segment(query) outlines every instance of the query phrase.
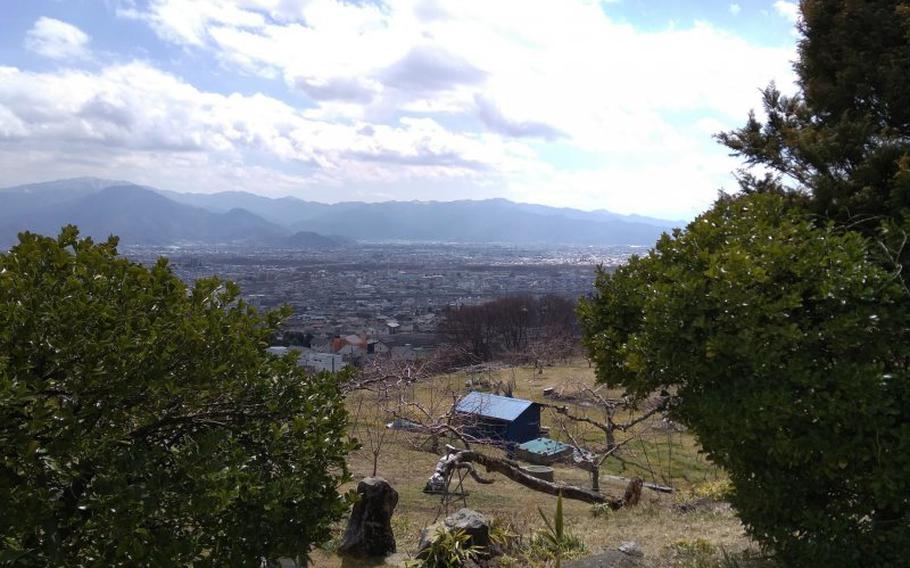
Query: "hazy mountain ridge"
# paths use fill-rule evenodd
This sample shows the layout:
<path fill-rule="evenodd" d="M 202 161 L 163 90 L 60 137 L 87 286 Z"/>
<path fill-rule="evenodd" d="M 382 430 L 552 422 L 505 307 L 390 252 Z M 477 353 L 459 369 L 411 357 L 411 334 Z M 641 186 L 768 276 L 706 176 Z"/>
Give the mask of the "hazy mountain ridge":
<path fill-rule="evenodd" d="M 390 201 L 375 203 L 352 201 L 329 204 L 303 200 L 293 197 L 270 198 L 240 191 L 228 191 L 209 194 L 193 193 L 181 193 L 170 191 L 156 190 L 176 201 L 215 211 L 224 211 L 234 208 L 244 208 L 278 224 L 299 225 L 306 221 L 331 212 L 355 210 L 359 208 L 394 204 L 404 207 L 415 205 L 428 206 L 440 205 L 455 206 L 466 204 L 506 205 L 519 211 L 548 216 L 556 215 L 572 219 L 589 220 L 602 222 L 611 221 L 638 223 L 665 228 L 671 228 L 685 223 L 681 221 L 667 220 L 638 215 L 625 215 L 603 210 L 589 211 L 567 208 L 560 208 L 543 205 L 513 202 L 502 198 L 495 198 L 479 200 L 431 201 Z"/>
<path fill-rule="evenodd" d="M 346 202 L 329 204 L 307 201 L 292 197 L 272 198 L 236 191 L 211 194 L 179 193 L 117 181 L 94 178 L 79 178 L 0 189 L 0 243 L 14 243 L 16 233 L 25 229 L 54 235 L 64 223 L 77 224 L 83 232 L 99 239 L 115 233 L 128 244 L 217 243 L 240 243 L 291 248 L 328 248 L 342 246 L 349 240 L 380 241 L 386 240 L 413 241 L 489 242 L 536 244 L 649 245 L 664 231 L 679 223 L 646 217 L 621 215 L 607 211 L 586 211 L 512 202 L 504 199 L 441 201 Z"/>
<path fill-rule="evenodd" d="M 334 210 L 294 225 L 295 228 L 323 232 L 334 231 L 357 240 L 395 240 L 473 242 L 492 242 L 525 244 L 651 245 L 665 229 L 669 229 L 670 223 L 663 227 L 642 223 L 612 220 L 597 221 L 589 219 L 566 217 L 551 208 L 539 209 L 550 214 L 525 211 L 524 205 L 504 200 L 487 200 L 483 201 L 365 203 Z"/>
<path fill-rule="evenodd" d="M 244 210 L 233 210 L 220 214 L 176 203 L 150 190 L 134 185 L 115 185 L 65 201 L 29 208 L 11 215 L 4 206 L 5 213 L 0 219 L 0 242 L 13 242 L 17 233 L 26 230 L 54 235 L 62 225 L 71 224 L 79 226 L 81 233 L 102 240 L 112 233 L 118 235 L 125 244 L 170 244 L 182 242 L 255 242 L 283 238 L 288 231 Z M 0 203 L 5 204 L 5 192 L 0 192 Z"/>

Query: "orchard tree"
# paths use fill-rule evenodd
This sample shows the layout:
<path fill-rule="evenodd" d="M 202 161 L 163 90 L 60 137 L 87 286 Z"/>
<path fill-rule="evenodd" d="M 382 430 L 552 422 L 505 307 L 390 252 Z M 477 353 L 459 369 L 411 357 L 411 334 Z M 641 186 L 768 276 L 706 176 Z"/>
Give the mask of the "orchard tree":
<path fill-rule="evenodd" d="M 118 256 L 115 237 L 100 245 L 79 237 L 76 228 L 67 226 L 57 239 L 22 233 L 18 244 L 0 258 L 0 563 L 37 566 L 141 566 L 145 565 L 252 566 L 281 557 L 300 558 L 329 537 L 329 526 L 345 509 L 337 487 L 349 478 L 344 461 L 350 445 L 345 436 L 347 417 L 336 380 L 328 375 L 306 376 L 290 357 L 278 358 L 265 353 L 266 342 L 286 315 L 282 310 L 261 314 L 238 299 L 238 289 L 230 283 L 204 278 L 188 289 L 172 272 L 164 258 L 148 269 Z"/>
<path fill-rule="evenodd" d="M 597 279 L 597 293 L 579 307 L 585 340 L 600 379 L 620 384 L 640 395 L 663 389 L 674 396 L 673 413 L 696 432 L 707 454 L 729 472 L 735 488 L 732 499 L 750 533 L 789 566 L 904 566 L 910 549 L 910 271 L 904 270 L 910 249 L 910 58 L 910 6 L 907 2 L 803 0 L 800 25 L 799 93 L 787 97 L 773 85 L 764 91 L 764 121 L 751 115 L 744 128 L 718 136 L 747 165 L 740 175 L 741 194 L 721 197 L 712 208 L 683 229 L 664 236 L 647 256 L 634 259 L 611 275 L 601 271 Z"/>

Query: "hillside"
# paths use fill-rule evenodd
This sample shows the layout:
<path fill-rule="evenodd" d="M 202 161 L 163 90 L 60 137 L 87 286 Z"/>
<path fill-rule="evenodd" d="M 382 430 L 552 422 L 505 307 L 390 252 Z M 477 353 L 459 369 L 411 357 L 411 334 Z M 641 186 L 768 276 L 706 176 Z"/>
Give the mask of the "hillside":
<path fill-rule="evenodd" d="M 287 237 L 273 241 L 273 245 L 277 247 L 292 249 L 327 249 L 336 248 L 350 243 L 351 241 L 342 237 L 328 236 L 309 231 L 299 231 Z"/>
<path fill-rule="evenodd" d="M 184 193 L 162 190 L 156 190 L 161 194 L 174 201 L 216 212 L 224 212 L 234 209 L 241 208 L 251 212 L 271 222 L 285 226 L 289 226 L 316 217 L 327 212 L 337 206 L 302 200 L 292 197 L 270 198 L 250 193 L 237 191 L 228 191 L 211 194 L 191 193 Z"/>
<path fill-rule="evenodd" d="M 11 243 L 19 231 L 27 230 L 54 235 L 62 225 L 73 224 L 79 226 L 82 233 L 100 239 L 116 233 L 125 244 L 170 244 L 184 242 L 217 243 L 224 242 L 262 242 L 283 238 L 288 231 L 244 210 L 236 209 L 223 213 L 214 213 L 174 202 L 153 191 L 133 185 L 117 185 L 93 191 L 74 192 L 65 200 L 56 187 L 51 195 L 60 199 L 44 201 L 45 187 L 13 193 L 17 200 L 14 207 L 4 207 L 4 213 L 0 220 L 0 242 Z M 0 195 L 5 206 L 5 192 Z"/>
<path fill-rule="evenodd" d="M 651 244 L 670 226 L 669 222 L 664 226 L 597 216 L 580 211 L 519 204 L 500 199 L 479 201 L 366 203 L 335 208 L 294 225 L 297 228 L 321 232 L 334 231 L 354 239 L 374 241 L 388 240 L 470 242 L 495 242 L 519 244 L 643 245 Z"/>
<path fill-rule="evenodd" d="M 179 193 L 121 182 L 94 178 L 80 178 L 0 189 L 0 243 L 10 244 L 18 231 L 30 230 L 53 234 L 63 224 L 74 223 L 95 238 L 117 233 L 126 244 L 167 244 L 184 242 L 217 243 L 228 242 L 294 248 L 321 248 L 341 246 L 348 240 L 375 241 L 423 241 L 477 243 L 507 243 L 525 245 L 650 245 L 665 231 L 680 223 L 645 217 L 621 215 L 607 211 L 586 211 L 512 202 L 504 199 L 450 201 L 393 201 L 377 203 L 351 202 L 324 204 L 290 197 L 274 198 L 234 191 L 211 194 Z"/>
<path fill-rule="evenodd" d="M 242 207 L 266 219 L 295 229 L 342 235 L 353 239 L 371 241 L 396 240 L 413 241 L 484 242 L 531 244 L 647 245 L 654 242 L 660 233 L 683 223 L 635 215 L 623 215 L 604 210 L 590 211 L 513 202 L 505 199 L 463 200 L 446 202 L 432 201 L 347 202 L 327 204 L 287 197 L 272 199 L 248 193 L 232 191 L 208 194 L 161 192 L 171 199 L 217 212 Z"/>
<path fill-rule="evenodd" d="M 616 549 L 624 542 L 638 542 L 644 554 L 640 566 L 652 568 L 712 568 L 729 567 L 771 568 L 771 563 L 752 561 L 757 550 L 730 506 L 720 496 L 726 486 L 726 474 L 703 457 L 696 439 L 688 432 L 661 430 L 656 420 L 640 442 L 622 451 L 627 463 L 612 458 L 602 465 L 603 492 L 608 495 L 621 496 L 626 484 L 610 475 L 629 477 L 640 475 L 645 480 L 676 487 L 673 495 L 645 489 L 641 505 L 607 513 L 600 507 L 568 499 L 564 501 L 566 530 L 579 539 L 582 546 L 569 552 L 569 557 L 582 557 Z M 382 563 L 361 563 L 337 556 L 331 547 L 314 554 L 313 564 L 321 568 L 401 566 L 417 553 L 420 530 L 436 521 L 443 505 L 440 496 L 422 492 L 443 450 L 429 451 L 423 433 L 385 428 L 390 419 L 382 410 L 389 405 L 365 390 L 347 398 L 352 418 L 352 430 L 365 445 L 348 459 L 355 481 L 372 474 L 374 448 L 378 448 L 377 474 L 390 482 L 400 495 L 392 521 L 399 552 Z M 530 489 L 499 474 L 481 471 L 483 477 L 494 480 L 492 484 L 480 484 L 469 477 L 464 481 L 465 501 L 457 500 L 449 506 L 450 513 L 464 505 L 496 520 L 516 541 L 498 566 L 553 567 L 553 560 L 537 555 L 532 539 L 546 529 L 537 508 L 552 516 L 556 498 Z M 515 397 L 539 400 L 545 387 L 562 391 L 596 384 L 593 372 L 584 361 L 577 360 L 546 368 L 541 375 L 531 367 L 504 367 L 481 375 L 491 381 L 515 381 Z M 452 393 L 464 394 L 466 381 L 478 378 L 477 372 L 458 372 L 424 380 L 409 391 L 424 408 L 443 412 L 451 402 Z M 588 487 L 590 474 L 566 461 L 552 464 L 556 481 Z M 544 413 L 542 423 L 550 427 L 551 437 L 568 442 L 553 413 Z M 593 429 L 579 429 L 573 434 L 592 443 L 600 442 L 603 434 Z M 569 402 L 572 412 L 597 418 L 599 413 L 584 405 Z M 500 455 L 494 448 L 473 446 L 486 454 Z"/>

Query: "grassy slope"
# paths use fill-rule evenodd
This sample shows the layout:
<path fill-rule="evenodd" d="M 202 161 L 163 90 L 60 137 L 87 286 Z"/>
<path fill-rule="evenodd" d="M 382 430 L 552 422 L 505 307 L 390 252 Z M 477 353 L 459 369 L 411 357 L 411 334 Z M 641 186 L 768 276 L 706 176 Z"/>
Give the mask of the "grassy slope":
<path fill-rule="evenodd" d="M 568 527 L 583 540 L 589 552 L 615 548 L 623 541 L 637 541 L 642 547 L 651 566 L 684 566 L 689 564 L 671 558 L 676 543 L 700 540 L 731 551 L 739 551 L 751 546 L 733 512 L 722 506 L 714 510 L 682 513 L 672 507 L 682 496 L 665 495 L 645 490 L 643 506 L 599 517 L 593 516 L 591 505 L 566 500 L 565 510 Z M 379 461 L 379 475 L 386 478 L 400 493 L 399 504 L 393 521 L 400 554 L 390 560 L 391 564 L 414 553 L 421 528 L 433 522 L 440 508 L 439 498 L 422 493 L 423 486 L 433 469 L 439 456 L 413 448 L 414 435 L 402 432 L 388 432 Z M 626 455 L 635 462 L 650 465 L 650 470 L 609 460 L 602 470 L 602 474 L 641 475 L 645 480 L 671 484 L 684 494 L 702 484 L 724 478 L 724 474 L 699 455 L 696 441 L 688 434 L 652 427 L 641 442 L 630 443 Z M 509 523 L 515 532 L 525 538 L 543 527 L 536 508 L 552 513 L 556 498 L 531 491 L 500 476 L 493 485 L 480 485 L 470 480 L 466 481 L 469 507 Z M 550 386 L 569 389 L 581 384 L 594 385 L 593 371 L 581 362 L 546 369 L 542 375 L 529 368 L 506 369 L 489 374 L 492 379 L 515 379 L 515 396 L 541 400 L 542 389 Z M 438 377 L 430 384 L 411 393 L 426 405 L 434 401 L 437 408 L 446 407 L 447 390 L 463 391 L 467 374 Z M 348 401 L 358 423 L 355 433 L 367 424 L 381 424 L 389 420 L 379 410 L 379 406 L 368 393 L 363 400 L 355 397 Z M 351 456 L 350 465 L 356 480 L 371 474 L 373 456 L 366 446 Z M 556 480 L 584 486 L 590 483 L 588 474 L 576 468 L 556 465 Z M 318 552 L 313 559 L 316 567 L 362 566 L 349 560 L 345 562 L 330 553 Z M 622 483 L 602 477 L 602 491 L 620 496 L 624 488 Z M 602 441 L 598 431 L 591 429 L 574 433 L 593 441 Z M 555 426 L 551 414 L 544 413 L 543 425 Z M 578 406 L 572 410 L 579 413 L 597 411 Z M 550 437 L 561 438 L 557 428 L 552 427 Z"/>

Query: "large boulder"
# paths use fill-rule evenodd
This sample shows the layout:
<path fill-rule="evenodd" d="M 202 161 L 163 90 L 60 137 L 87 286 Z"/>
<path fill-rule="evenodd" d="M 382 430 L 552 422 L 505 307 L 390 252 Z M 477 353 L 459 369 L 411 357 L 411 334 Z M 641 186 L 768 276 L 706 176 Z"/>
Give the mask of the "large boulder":
<path fill-rule="evenodd" d="M 382 477 L 368 477 L 360 481 L 357 487 L 358 499 L 352 510 L 343 540 L 338 549 L 339 554 L 361 557 L 384 557 L 396 551 L 396 544 L 391 525 L 391 519 L 399 498 L 397 491 Z"/>
<path fill-rule="evenodd" d="M 488 519 L 482 514 L 470 509 L 464 508 L 447 517 L 442 522 L 431 525 L 421 532 L 418 548 L 421 552 L 429 547 L 435 539 L 439 531 L 463 532 L 469 537 L 465 546 L 475 546 L 480 548 L 486 553 L 490 548 L 490 524 Z"/>
<path fill-rule="evenodd" d="M 623 542 L 618 548 L 619 551 L 629 556 L 636 557 L 641 557 L 644 555 L 640 545 L 632 540 L 627 542 Z"/>

